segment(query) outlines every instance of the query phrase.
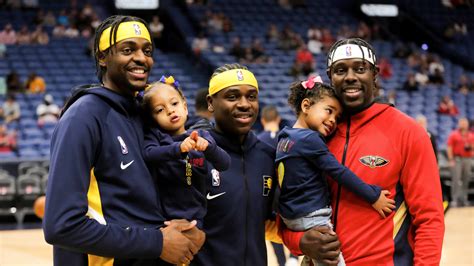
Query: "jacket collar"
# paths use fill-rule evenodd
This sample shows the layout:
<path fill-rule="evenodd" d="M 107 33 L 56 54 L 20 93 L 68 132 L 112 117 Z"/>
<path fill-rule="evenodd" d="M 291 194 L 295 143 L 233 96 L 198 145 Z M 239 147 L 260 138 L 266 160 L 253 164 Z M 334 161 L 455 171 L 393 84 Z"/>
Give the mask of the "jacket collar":
<path fill-rule="evenodd" d="M 253 131 L 250 131 L 246 136 L 243 143 L 242 143 L 235 137 L 228 136 L 213 129 L 210 133 L 220 147 L 225 150 L 237 153 L 243 153 L 247 152 L 253 148 L 257 143 L 258 139 Z"/>
<path fill-rule="evenodd" d="M 61 117 L 73 103 L 83 96 L 87 94 L 93 94 L 98 96 L 108 103 L 108 104 L 118 112 L 124 115 L 129 116 L 138 114 L 138 105 L 136 99 L 132 97 L 128 97 L 124 96 L 102 86 L 98 85 L 84 85 L 73 88 L 71 97 L 67 101 L 61 115 Z"/>
<path fill-rule="evenodd" d="M 370 107 L 356 114 L 352 115 L 347 115 L 343 121 L 338 125 L 337 130 L 335 134 L 345 136 L 347 130 L 349 119 L 350 121 L 350 135 L 356 134 L 359 129 L 363 127 L 370 122 L 376 117 L 382 113 L 386 110 L 393 107 L 392 105 L 380 103 L 373 103 Z"/>

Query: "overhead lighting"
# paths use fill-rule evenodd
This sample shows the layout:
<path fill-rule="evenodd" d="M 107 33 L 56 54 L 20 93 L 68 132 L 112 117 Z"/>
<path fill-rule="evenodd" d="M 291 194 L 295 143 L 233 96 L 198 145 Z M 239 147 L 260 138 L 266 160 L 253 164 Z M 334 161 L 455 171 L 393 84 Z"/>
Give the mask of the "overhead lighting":
<path fill-rule="evenodd" d="M 394 17 L 398 16 L 398 7 L 397 5 L 389 4 L 361 4 L 360 8 L 363 13 L 368 16 L 387 17 Z"/>

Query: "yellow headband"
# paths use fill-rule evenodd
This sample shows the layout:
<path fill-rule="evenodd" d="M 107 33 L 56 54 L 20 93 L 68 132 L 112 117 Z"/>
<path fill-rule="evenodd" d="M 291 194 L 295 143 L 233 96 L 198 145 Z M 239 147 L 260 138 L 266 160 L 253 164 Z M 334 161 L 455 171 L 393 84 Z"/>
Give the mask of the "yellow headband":
<path fill-rule="evenodd" d="M 118 27 L 116 34 L 116 39 L 114 42 L 113 38 L 110 42 L 111 27 L 109 27 L 103 31 L 100 38 L 99 47 L 99 51 L 103 51 L 107 49 L 112 45 L 121 41 L 125 39 L 132 38 L 143 38 L 151 42 L 150 34 L 149 34 L 148 30 L 144 24 L 140 22 L 136 21 L 129 21 L 125 22 L 122 22 Z"/>
<path fill-rule="evenodd" d="M 241 69 L 231 69 L 218 74 L 211 79 L 209 83 L 209 94 L 212 95 L 228 87 L 238 85 L 250 85 L 254 87 L 258 90 L 258 84 L 256 79 L 253 73 L 247 70 Z"/>

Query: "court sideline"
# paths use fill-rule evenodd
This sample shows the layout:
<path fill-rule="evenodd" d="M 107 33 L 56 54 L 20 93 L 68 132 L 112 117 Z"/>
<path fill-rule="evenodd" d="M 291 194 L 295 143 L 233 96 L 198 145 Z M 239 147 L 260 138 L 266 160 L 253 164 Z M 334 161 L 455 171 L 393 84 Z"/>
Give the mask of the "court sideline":
<path fill-rule="evenodd" d="M 52 265 L 52 248 L 44 242 L 42 231 L 37 228 L 32 230 L 22 230 L 0 231 L 0 265 L 4 266 L 29 265 Z M 441 261 L 441 265 L 457 265 L 461 266 L 466 265 L 474 265 L 474 253 L 471 251 L 474 250 L 474 206 L 467 208 L 460 208 L 450 209 L 446 215 L 446 229 L 443 247 L 443 253 Z M 269 255 L 269 266 L 277 266 L 276 259 L 271 249 Z"/>

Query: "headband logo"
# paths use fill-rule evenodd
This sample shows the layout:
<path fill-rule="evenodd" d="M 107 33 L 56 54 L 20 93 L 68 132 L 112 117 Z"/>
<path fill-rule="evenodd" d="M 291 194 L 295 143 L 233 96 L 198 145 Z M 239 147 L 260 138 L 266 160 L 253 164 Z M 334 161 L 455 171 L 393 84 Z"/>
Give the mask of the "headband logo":
<path fill-rule="evenodd" d="M 243 81 L 244 79 L 244 77 L 242 71 L 238 70 L 237 71 L 237 77 L 238 81 Z"/>
<path fill-rule="evenodd" d="M 139 25 L 137 24 L 133 24 L 133 25 L 135 32 L 136 35 L 141 35 L 141 30 Z"/>
<path fill-rule="evenodd" d="M 352 55 L 351 46 L 346 46 L 346 50 L 345 53 L 346 51 L 346 56 L 351 56 Z"/>

